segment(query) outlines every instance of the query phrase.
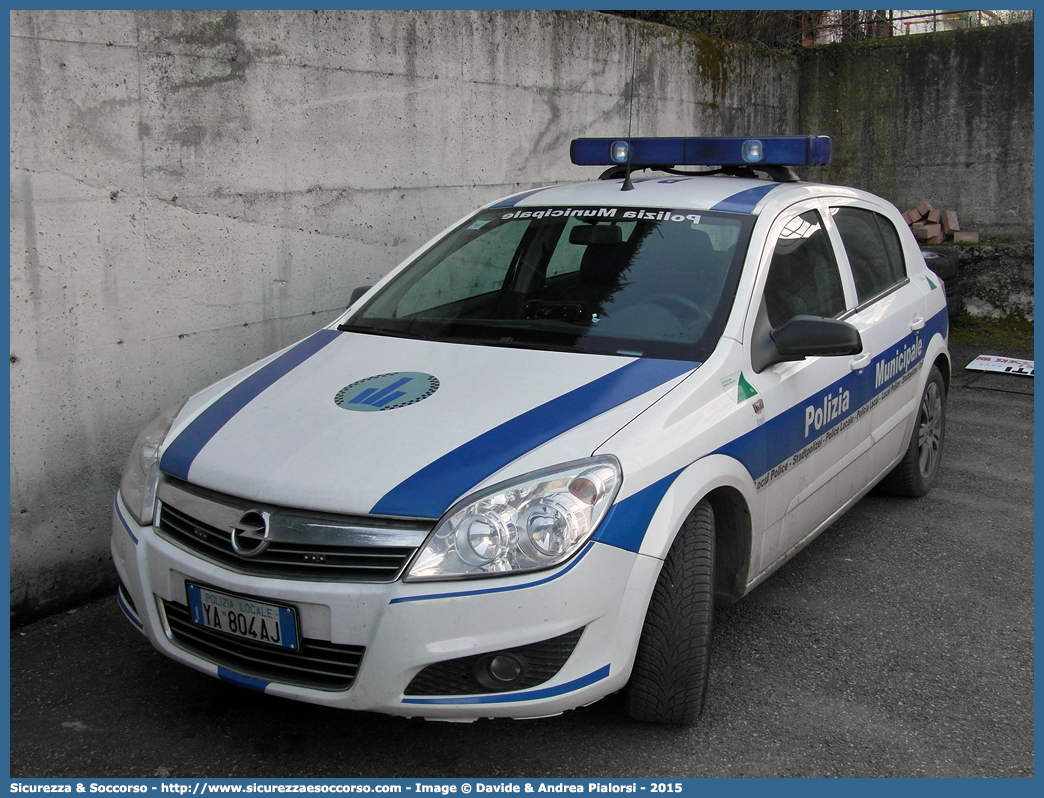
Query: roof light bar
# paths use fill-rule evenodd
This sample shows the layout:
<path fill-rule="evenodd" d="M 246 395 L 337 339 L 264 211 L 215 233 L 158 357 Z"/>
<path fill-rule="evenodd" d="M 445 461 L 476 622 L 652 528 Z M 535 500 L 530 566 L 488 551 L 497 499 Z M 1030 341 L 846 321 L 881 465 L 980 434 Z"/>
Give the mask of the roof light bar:
<path fill-rule="evenodd" d="M 572 163 L 579 165 L 613 166 L 624 163 L 629 159 L 630 167 L 636 169 L 655 166 L 782 166 L 825 165 L 829 163 L 832 149 L 831 139 L 827 136 L 779 136 L 754 138 L 727 137 L 661 138 L 633 138 L 629 139 L 591 138 L 574 139 L 571 144 L 570 153 Z"/>

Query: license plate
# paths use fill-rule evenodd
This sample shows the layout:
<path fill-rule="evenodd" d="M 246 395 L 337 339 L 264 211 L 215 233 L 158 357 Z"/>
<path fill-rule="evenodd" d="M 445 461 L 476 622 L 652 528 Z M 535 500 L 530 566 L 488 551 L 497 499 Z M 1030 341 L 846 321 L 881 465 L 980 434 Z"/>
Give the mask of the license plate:
<path fill-rule="evenodd" d="M 298 628 L 296 610 L 292 607 L 275 604 L 250 597 L 225 593 L 214 589 L 186 582 L 186 589 L 191 621 L 197 625 L 242 639 L 295 651 L 299 650 Z"/>

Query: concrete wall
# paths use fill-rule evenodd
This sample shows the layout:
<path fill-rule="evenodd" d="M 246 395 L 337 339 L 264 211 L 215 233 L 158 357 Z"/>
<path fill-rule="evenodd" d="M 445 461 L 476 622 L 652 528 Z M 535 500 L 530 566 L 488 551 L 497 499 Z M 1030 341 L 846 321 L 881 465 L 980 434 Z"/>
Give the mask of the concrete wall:
<path fill-rule="evenodd" d="M 1034 42 L 1032 23 L 880 40 L 856 45 L 835 45 L 803 51 L 800 60 L 800 129 L 833 136 L 835 157 L 829 166 L 807 171 L 808 178 L 856 186 L 881 195 L 905 210 L 926 200 L 938 208 L 956 210 L 963 230 L 979 230 L 984 236 L 1015 240 L 1033 240 Z"/>
<path fill-rule="evenodd" d="M 11 606 L 20 621 L 111 588 L 114 577 L 107 549 L 112 497 L 135 432 L 167 404 L 329 322 L 346 304 L 353 287 L 375 280 L 433 234 L 482 202 L 537 184 L 590 178 L 601 170 L 568 165 L 568 143 L 576 136 L 742 134 L 752 130 L 797 133 L 797 61 L 590 12 L 143 12 L 11 11 Z"/>

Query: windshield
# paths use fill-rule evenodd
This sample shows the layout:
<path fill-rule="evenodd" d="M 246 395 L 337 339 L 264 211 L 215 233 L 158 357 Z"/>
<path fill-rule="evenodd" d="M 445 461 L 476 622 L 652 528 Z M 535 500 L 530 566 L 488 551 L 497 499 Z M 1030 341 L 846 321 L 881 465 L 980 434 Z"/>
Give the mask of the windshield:
<path fill-rule="evenodd" d="M 480 212 L 428 250 L 362 307 L 341 329 L 369 333 L 467 343 L 704 361 L 717 343 L 730 310 L 753 221 L 753 216 L 680 210 L 547 207 L 494 209 Z"/>

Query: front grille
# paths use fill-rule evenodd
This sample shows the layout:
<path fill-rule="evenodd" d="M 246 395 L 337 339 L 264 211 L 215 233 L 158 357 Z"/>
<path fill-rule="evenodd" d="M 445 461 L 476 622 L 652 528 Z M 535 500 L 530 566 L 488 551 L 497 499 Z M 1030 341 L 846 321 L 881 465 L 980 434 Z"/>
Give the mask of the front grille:
<path fill-rule="evenodd" d="M 513 654 L 525 660 L 528 666 L 524 678 L 510 686 L 509 690 L 517 690 L 533 687 L 551 679 L 559 672 L 575 648 L 583 632 L 581 628 L 564 635 L 543 641 L 502 651 L 464 657 L 432 664 L 420 671 L 408 685 L 404 695 L 419 696 L 437 696 L 470 695 L 494 692 L 489 688 L 480 684 L 475 675 L 476 664 L 496 653 Z"/>
<path fill-rule="evenodd" d="M 167 538 L 194 552 L 244 573 L 291 578 L 361 582 L 390 582 L 395 580 L 415 552 L 415 547 L 330 545 L 312 542 L 306 543 L 274 541 L 260 554 L 248 559 L 240 556 L 232 549 L 231 530 L 223 530 L 196 519 L 165 502 L 161 507 L 158 528 Z"/>
<path fill-rule="evenodd" d="M 365 650 L 364 646 L 340 645 L 327 641 L 302 638 L 300 651 L 293 652 L 237 638 L 191 623 L 188 607 L 180 604 L 163 600 L 163 604 L 171 637 L 178 646 L 215 664 L 225 666 L 242 674 L 266 680 L 329 691 L 346 690 L 353 684 Z"/>

